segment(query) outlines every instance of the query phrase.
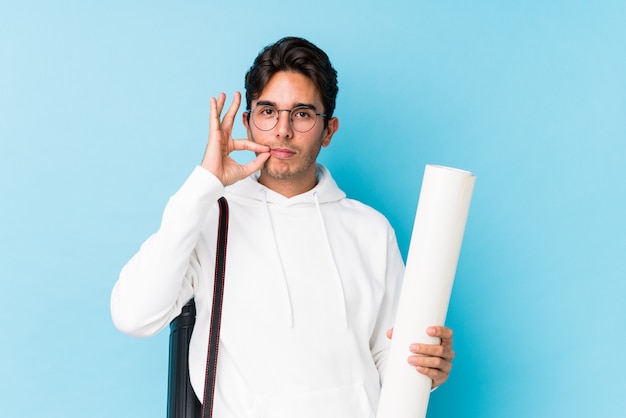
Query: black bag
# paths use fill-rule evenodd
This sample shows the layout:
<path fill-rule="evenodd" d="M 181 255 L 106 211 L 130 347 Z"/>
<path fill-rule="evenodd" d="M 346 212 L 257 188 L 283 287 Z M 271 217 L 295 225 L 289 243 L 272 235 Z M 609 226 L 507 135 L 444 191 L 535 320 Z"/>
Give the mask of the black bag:
<path fill-rule="evenodd" d="M 196 310 L 194 301 L 192 298 L 183 308 L 181 314 L 170 323 L 169 356 L 168 391 L 168 407 L 167 418 L 201 418 L 202 405 L 195 394 L 190 382 L 188 365 L 189 345 L 196 316 Z"/>

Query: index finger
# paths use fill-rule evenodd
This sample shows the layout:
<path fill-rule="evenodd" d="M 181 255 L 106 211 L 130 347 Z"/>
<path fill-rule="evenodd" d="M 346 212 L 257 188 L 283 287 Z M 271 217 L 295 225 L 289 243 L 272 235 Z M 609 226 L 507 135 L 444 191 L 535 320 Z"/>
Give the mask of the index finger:
<path fill-rule="evenodd" d="M 450 340 L 453 336 L 453 332 L 450 328 L 443 326 L 430 326 L 432 327 L 428 327 L 426 331 L 429 336 L 438 337 L 442 339 Z"/>
<path fill-rule="evenodd" d="M 233 141 L 233 150 L 245 150 L 257 152 L 262 153 L 269 152 L 270 148 L 268 146 L 259 144 L 253 141 L 246 139 L 238 139 Z"/>

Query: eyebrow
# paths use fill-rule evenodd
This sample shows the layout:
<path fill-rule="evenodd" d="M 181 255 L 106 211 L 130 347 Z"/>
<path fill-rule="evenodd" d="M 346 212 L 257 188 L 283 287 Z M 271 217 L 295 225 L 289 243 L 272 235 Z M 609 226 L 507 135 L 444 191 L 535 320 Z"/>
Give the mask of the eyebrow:
<path fill-rule="evenodd" d="M 293 107 L 293 108 L 304 107 L 309 108 L 315 111 L 317 111 L 317 109 L 315 105 L 306 103 L 296 103 Z M 276 108 L 277 106 L 275 102 L 264 100 L 256 102 L 256 106 L 262 105 L 263 106 L 271 106 Z"/>

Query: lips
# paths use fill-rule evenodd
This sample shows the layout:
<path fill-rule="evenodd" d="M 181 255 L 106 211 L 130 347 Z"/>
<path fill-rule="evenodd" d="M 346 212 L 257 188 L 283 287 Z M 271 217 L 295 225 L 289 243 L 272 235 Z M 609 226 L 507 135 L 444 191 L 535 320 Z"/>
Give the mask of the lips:
<path fill-rule="evenodd" d="M 284 159 L 289 158 L 295 155 L 295 151 L 285 148 L 272 148 L 270 151 L 270 155 L 277 158 Z"/>

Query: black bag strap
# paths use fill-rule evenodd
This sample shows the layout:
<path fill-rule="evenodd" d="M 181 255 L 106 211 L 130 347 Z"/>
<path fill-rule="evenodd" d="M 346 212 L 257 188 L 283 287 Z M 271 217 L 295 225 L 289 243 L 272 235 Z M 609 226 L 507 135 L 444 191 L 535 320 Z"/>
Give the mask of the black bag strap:
<path fill-rule="evenodd" d="M 201 418 L 212 418 L 218 352 L 222 307 L 226 258 L 226 253 L 228 229 L 228 204 L 226 198 L 222 197 L 218 200 L 219 208 L 219 219 L 215 269 L 213 299 L 212 305 L 207 360 L 205 379 L 205 385 Z"/>

